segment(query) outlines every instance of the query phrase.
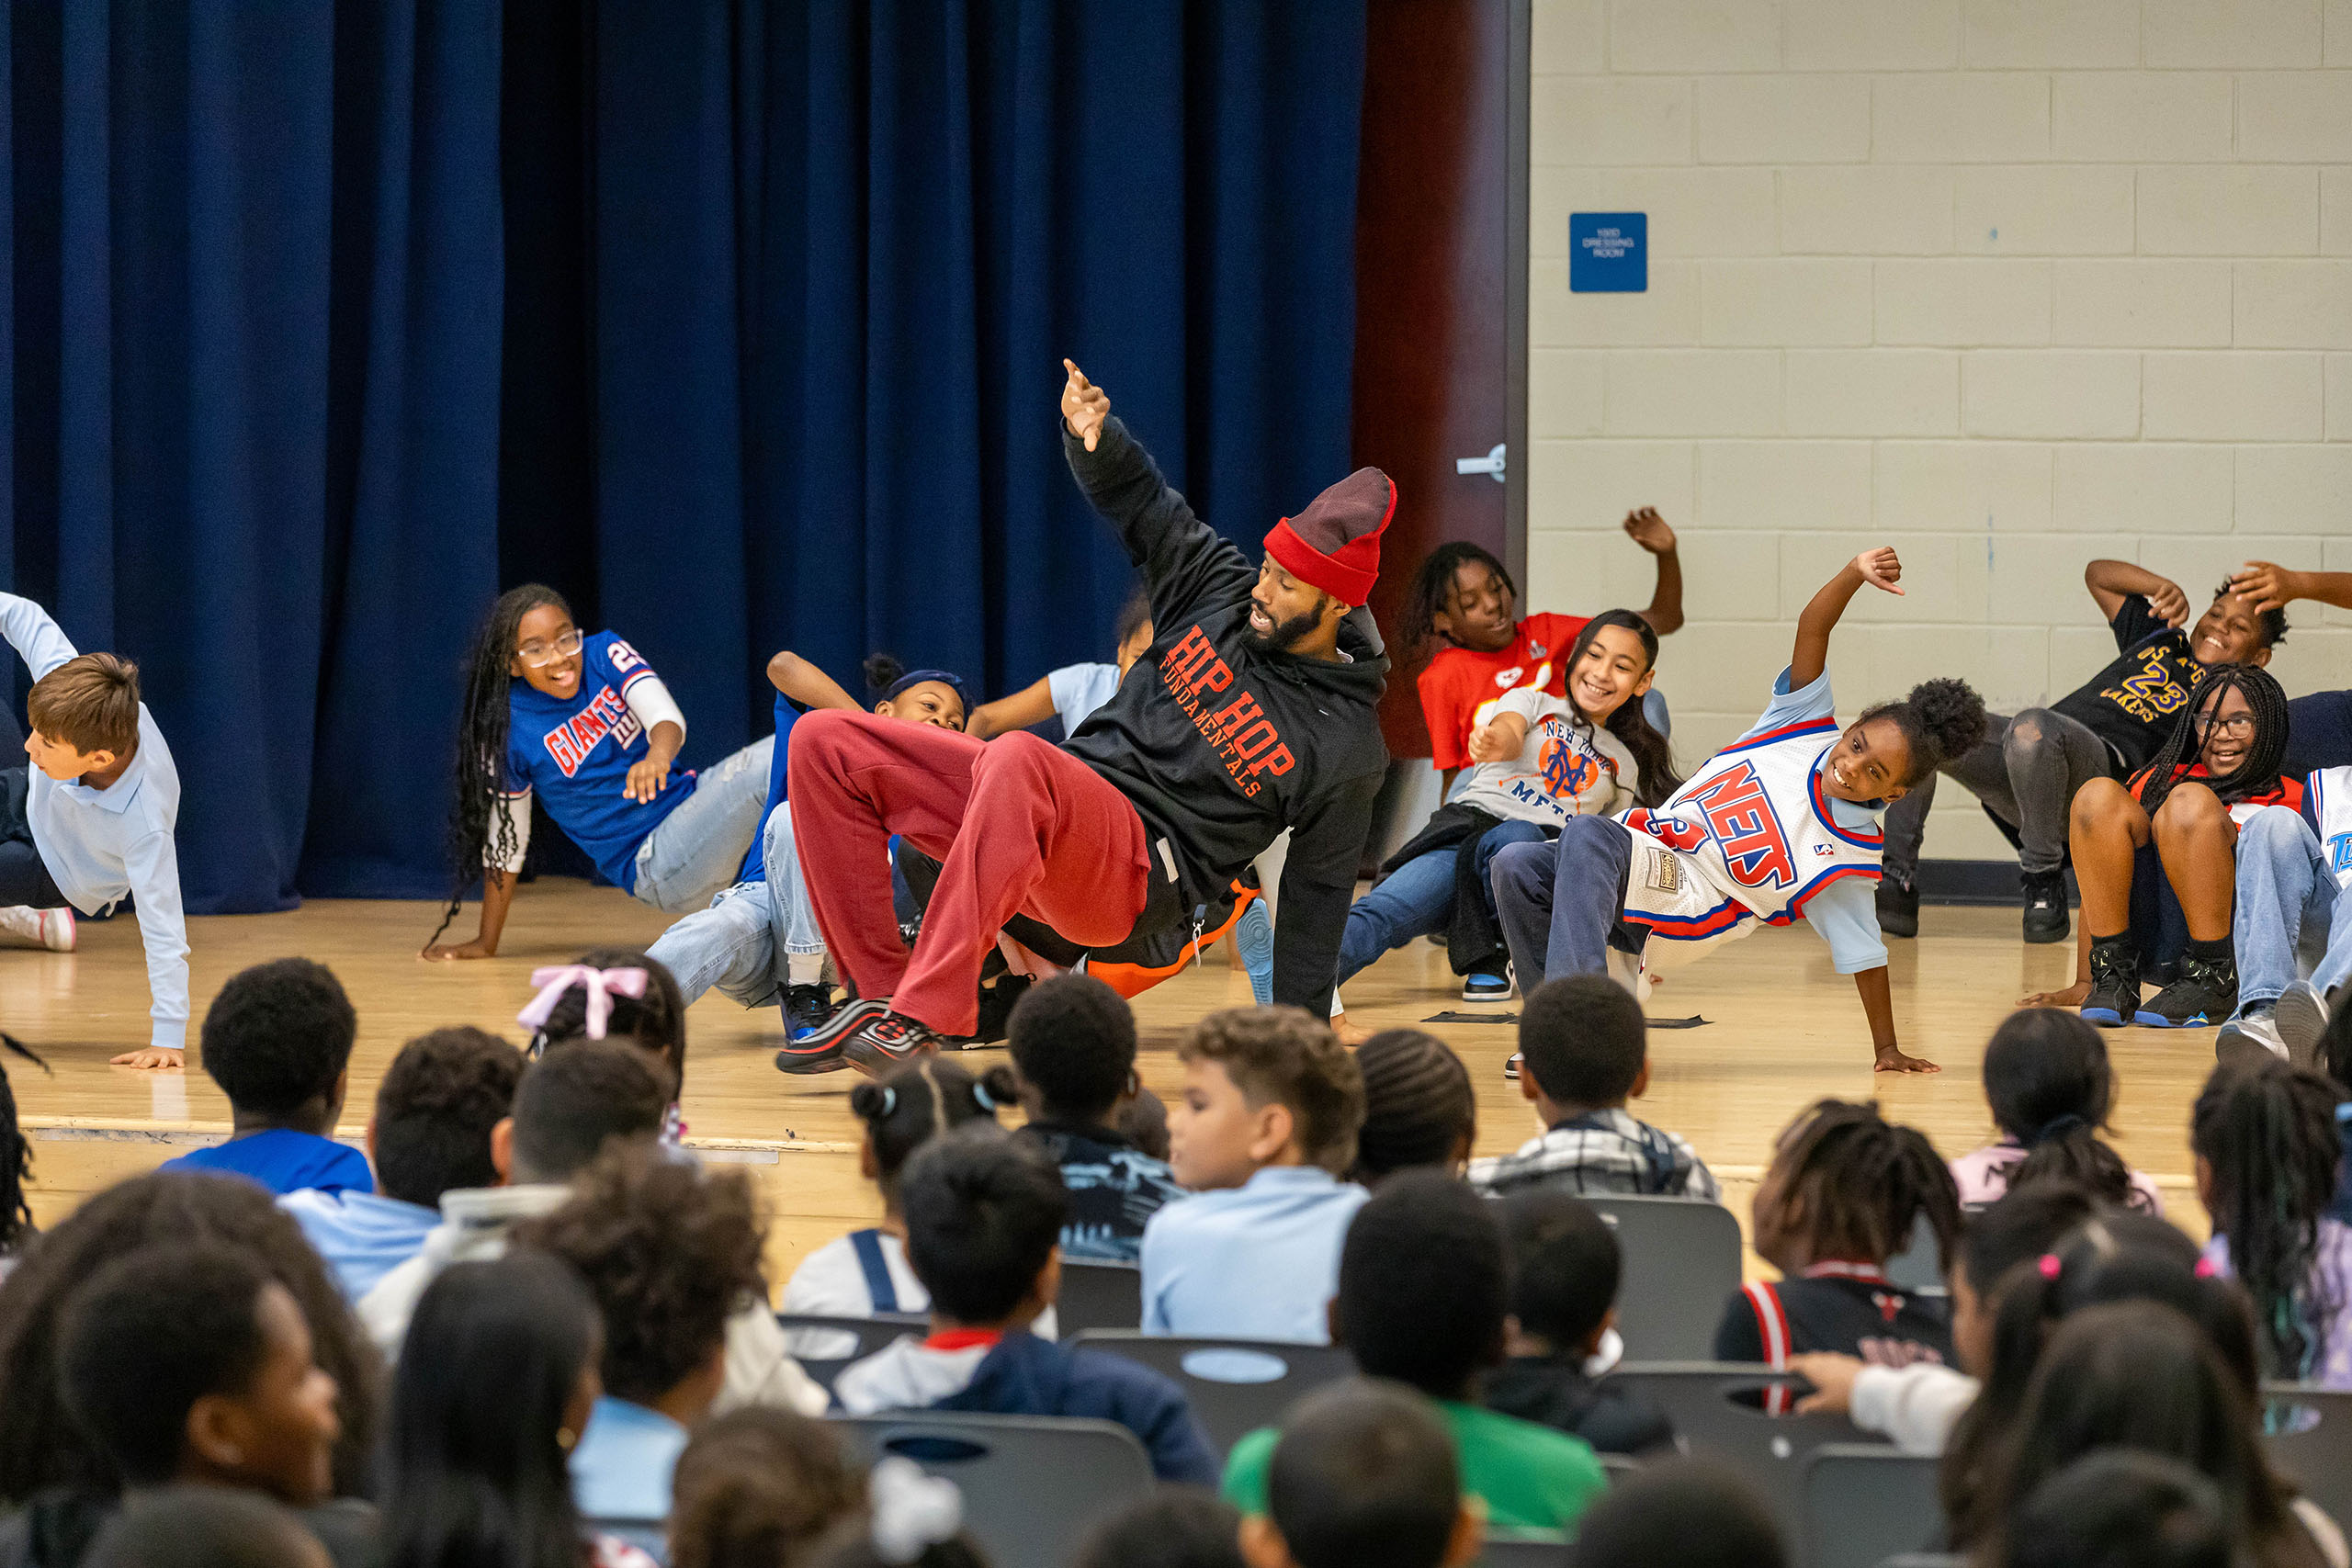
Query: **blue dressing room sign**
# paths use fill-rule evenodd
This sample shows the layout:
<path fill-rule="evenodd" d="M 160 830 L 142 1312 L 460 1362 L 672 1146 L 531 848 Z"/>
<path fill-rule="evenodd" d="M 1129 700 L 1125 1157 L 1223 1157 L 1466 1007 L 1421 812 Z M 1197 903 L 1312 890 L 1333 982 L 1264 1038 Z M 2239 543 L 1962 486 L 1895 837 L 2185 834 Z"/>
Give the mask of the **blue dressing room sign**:
<path fill-rule="evenodd" d="M 1646 292 L 1646 214 L 1642 212 L 1571 214 L 1569 220 L 1570 258 L 1570 288 L 1572 292 Z"/>

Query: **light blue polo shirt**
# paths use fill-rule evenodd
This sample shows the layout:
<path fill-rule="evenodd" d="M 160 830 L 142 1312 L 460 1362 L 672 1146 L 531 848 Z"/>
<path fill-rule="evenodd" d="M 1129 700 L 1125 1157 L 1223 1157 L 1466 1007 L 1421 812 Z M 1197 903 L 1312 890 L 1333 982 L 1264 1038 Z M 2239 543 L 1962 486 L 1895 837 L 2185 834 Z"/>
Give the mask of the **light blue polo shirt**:
<path fill-rule="evenodd" d="M 1370 1194 L 1314 1167 L 1270 1167 L 1258 1170 L 1242 1188 L 1194 1193 L 1162 1206 L 1145 1225 L 1140 1252 L 1143 1330 L 1161 1334 L 1329 1343 L 1327 1305 L 1336 1292 L 1340 1256 L 1348 1226 Z"/>

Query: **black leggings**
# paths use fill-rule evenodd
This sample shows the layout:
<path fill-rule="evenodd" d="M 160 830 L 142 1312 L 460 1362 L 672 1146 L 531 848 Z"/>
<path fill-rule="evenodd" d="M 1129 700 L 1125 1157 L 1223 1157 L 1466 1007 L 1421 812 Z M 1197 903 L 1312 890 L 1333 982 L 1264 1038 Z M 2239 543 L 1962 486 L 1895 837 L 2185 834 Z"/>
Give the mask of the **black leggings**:
<path fill-rule="evenodd" d="M 62 907 L 67 901 L 51 878 L 34 844 L 27 817 L 28 764 L 0 769 L 0 908 L 25 906 L 42 908 Z"/>

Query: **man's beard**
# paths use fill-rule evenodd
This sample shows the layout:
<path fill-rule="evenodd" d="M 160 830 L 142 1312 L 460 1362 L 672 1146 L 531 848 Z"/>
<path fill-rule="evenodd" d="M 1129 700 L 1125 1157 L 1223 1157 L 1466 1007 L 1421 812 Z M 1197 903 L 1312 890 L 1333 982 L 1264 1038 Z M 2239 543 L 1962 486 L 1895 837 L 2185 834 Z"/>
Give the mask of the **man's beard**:
<path fill-rule="evenodd" d="M 1276 623 L 1267 633 L 1260 634 L 1253 626 L 1246 622 L 1242 633 L 1245 643 L 1256 653 L 1283 653 L 1291 651 L 1295 645 L 1316 630 L 1321 620 L 1321 610 L 1317 609 L 1304 612 L 1286 621 Z"/>

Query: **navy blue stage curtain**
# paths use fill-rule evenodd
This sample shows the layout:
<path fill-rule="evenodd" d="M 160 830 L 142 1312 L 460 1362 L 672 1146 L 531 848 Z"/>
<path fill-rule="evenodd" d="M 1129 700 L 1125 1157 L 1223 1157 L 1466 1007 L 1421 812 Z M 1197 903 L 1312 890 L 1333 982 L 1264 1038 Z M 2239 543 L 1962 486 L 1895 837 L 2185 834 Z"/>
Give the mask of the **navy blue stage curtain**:
<path fill-rule="evenodd" d="M 431 896 L 447 888 L 441 833 L 466 634 L 499 587 L 539 577 L 572 594 L 587 624 L 622 629 L 667 676 L 689 716 L 688 762 L 707 762 L 765 729 L 764 658 L 790 645 L 849 680 L 871 649 L 957 668 L 994 693 L 1070 660 L 1104 657 L 1127 568 L 1062 471 L 1054 425 L 1061 354 L 1083 363 L 1209 517 L 1248 546 L 1347 468 L 1363 1 L 885 0 L 822 5 L 609 0 L 15 0 L 0 6 L 5 162 L 0 583 L 49 603 L 76 642 L 134 656 L 186 781 L 180 852 L 192 910 L 280 909 L 302 895 Z"/>

